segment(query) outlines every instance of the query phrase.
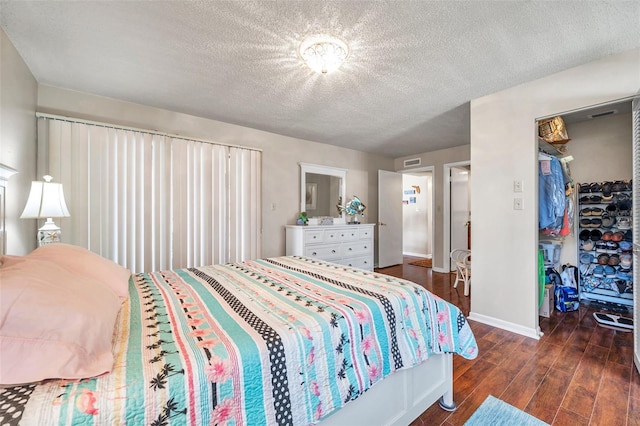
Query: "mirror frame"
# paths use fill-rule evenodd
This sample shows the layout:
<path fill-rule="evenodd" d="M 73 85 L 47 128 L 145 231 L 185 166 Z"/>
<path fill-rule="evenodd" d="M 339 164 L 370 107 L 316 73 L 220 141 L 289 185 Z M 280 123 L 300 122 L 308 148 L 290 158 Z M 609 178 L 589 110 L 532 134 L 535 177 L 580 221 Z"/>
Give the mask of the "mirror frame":
<path fill-rule="evenodd" d="M 301 182 L 300 191 L 300 212 L 306 212 L 306 174 L 310 173 L 333 176 L 341 178 L 342 181 L 340 194 L 342 198 L 342 202 L 344 203 L 346 199 L 346 181 L 347 169 L 319 165 L 300 162 L 300 184 Z M 339 217 L 344 219 L 346 214 L 342 212 Z"/>

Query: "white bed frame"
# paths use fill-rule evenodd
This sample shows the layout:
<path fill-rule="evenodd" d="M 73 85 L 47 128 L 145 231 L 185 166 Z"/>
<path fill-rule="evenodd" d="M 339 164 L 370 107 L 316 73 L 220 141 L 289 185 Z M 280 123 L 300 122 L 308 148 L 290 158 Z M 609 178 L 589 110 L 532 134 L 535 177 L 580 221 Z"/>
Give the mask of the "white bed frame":
<path fill-rule="evenodd" d="M 453 400 L 453 367 L 452 354 L 432 355 L 426 362 L 414 368 L 401 370 L 392 374 L 373 386 L 368 392 L 357 399 L 350 402 L 320 423 L 323 426 L 391 425 L 407 425 L 417 418 L 435 402 L 440 400 L 440 407 L 448 411 L 454 411 L 456 406 Z"/>

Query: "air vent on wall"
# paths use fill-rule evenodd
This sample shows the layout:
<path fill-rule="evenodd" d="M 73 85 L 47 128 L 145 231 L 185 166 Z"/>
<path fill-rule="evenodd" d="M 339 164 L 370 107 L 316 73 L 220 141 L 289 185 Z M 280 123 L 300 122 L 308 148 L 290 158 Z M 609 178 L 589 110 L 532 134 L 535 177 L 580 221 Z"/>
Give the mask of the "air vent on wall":
<path fill-rule="evenodd" d="M 414 158 L 416 159 L 412 159 L 404 160 L 404 167 L 417 166 L 421 164 L 421 158 Z"/>
<path fill-rule="evenodd" d="M 616 114 L 617 112 L 618 111 L 614 109 L 614 110 L 605 111 L 605 112 L 596 113 L 588 115 L 586 116 L 590 119 L 598 118 L 601 117 Z"/>

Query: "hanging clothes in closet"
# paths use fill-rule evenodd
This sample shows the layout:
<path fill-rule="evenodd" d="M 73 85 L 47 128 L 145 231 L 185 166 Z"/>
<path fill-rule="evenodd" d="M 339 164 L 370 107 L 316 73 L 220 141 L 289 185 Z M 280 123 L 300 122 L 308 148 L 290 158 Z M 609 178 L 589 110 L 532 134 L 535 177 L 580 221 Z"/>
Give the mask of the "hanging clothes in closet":
<path fill-rule="evenodd" d="M 542 234 L 553 236 L 558 235 L 562 236 L 567 235 L 571 232 L 571 227 L 573 212 L 573 207 L 571 195 L 573 191 L 571 179 L 566 162 L 563 165 L 558 158 L 542 152 L 539 155 L 539 227 Z"/>

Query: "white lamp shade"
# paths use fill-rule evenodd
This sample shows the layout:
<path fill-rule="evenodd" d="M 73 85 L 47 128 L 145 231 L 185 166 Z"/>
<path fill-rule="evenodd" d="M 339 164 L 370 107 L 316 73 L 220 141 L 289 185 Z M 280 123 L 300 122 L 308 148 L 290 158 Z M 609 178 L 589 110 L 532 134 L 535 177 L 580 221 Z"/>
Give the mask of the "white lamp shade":
<path fill-rule="evenodd" d="M 63 187 L 61 183 L 57 183 L 38 181 L 32 182 L 30 193 L 24 210 L 21 217 L 25 219 L 38 218 L 70 217 L 70 214 L 65 201 L 63 191 Z"/>

